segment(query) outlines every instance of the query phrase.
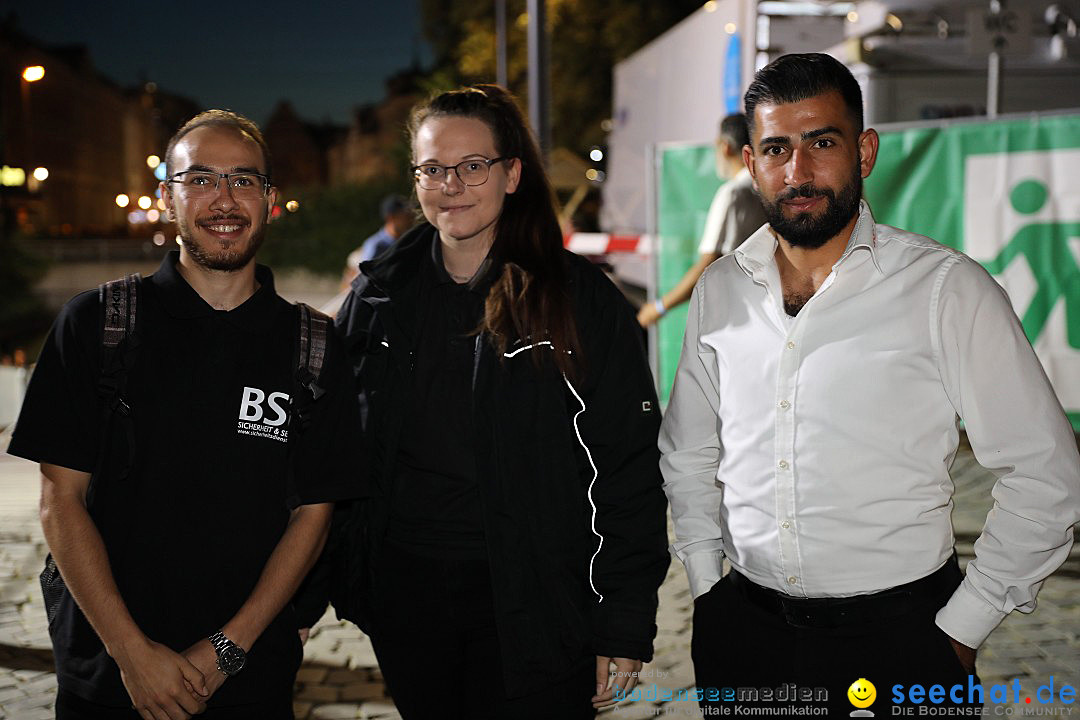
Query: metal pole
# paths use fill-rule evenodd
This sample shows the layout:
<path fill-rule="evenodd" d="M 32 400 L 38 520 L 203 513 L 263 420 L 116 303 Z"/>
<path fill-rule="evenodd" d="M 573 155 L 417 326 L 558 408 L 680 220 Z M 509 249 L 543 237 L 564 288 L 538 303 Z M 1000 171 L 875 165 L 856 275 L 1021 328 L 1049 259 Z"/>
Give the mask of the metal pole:
<path fill-rule="evenodd" d="M 997 118 L 999 111 L 1001 84 L 1001 54 L 996 50 L 989 53 L 988 66 L 987 107 L 987 117 L 991 119 Z"/>
<path fill-rule="evenodd" d="M 546 29 L 546 10 L 544 0 L 527 0 L 528 24 L 528 75 L 529 119 L 540 146 L 541 152 L 546 161 L 550 146 L 550 119 L 549 115 L 550 95 L 550 87 L 548 67 L 548 39 Z"/>
<path fill-rule="evenodd" d="M 495 0 L 496 57 L 496 83 L 505 88 L 508 84 L 507 57 L 507 33 L 506 10 L 506 0 Z"/>
<path fill-rule="evenodd" d="M 991 49 L 988 58 L 987 105 L 987 117 L 992 119 L 997 117 L 999 112 L 1002 82 L 1002 51 L 1005 43 L 1000 25 L 1000 20 L 1003 9 L 1004 0 L 990 0 L 989 7 L 988 26 L 995 32 L 991 39 Z"/>

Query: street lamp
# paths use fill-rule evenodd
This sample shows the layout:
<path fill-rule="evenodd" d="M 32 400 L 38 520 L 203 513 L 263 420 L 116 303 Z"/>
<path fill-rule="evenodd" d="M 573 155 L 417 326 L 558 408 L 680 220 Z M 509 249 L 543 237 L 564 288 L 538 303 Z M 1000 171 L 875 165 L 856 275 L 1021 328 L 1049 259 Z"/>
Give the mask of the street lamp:
<path fill-rule="evenodd" d="M 26 67 L 22 73 L 22 77 L 26 82 L 31 83 L 39 81 L 45 77 L 45 67 L 38 65 Z"/>
<path fill-rule="evenodd" d="M 38 192 L 42 183 L 49 177 L 49 171 L 44 167 L 37 167 L 31 174 L 26 183 L 27 189 L 31 192 Z"/>
<path fill-rule="evenodd" d="M 22 72 L 21 95 L 23 117 L 22 121 L 24 127 L 30 127 L 28 106 L 29 84 L 41 80 L 45 74 L 45 67 L 38 65 L 24 67 Z M 0 169 L 0 180 L 4 186 L 12 184 L 15 179 L 12 175 L 17 169 L 19 173 L 25 172 L 20 168 L 9 168 L 6 163 L 11 159 L 8 155 L 8 128 L 4 117 L 0 116 Z M 7 238 L 14 226 L 15 215 L 10 206 L 8 197 L 5 193 L 0 196 L 0 238 Z M 33 158 L 32 145 L 32 138 L 28 138 L 24 129 L 23 139 L 26 150 L 22 159 Z M 18 185 L 22 185 L 26 180 L 24 174 L 19 180 Z"/>

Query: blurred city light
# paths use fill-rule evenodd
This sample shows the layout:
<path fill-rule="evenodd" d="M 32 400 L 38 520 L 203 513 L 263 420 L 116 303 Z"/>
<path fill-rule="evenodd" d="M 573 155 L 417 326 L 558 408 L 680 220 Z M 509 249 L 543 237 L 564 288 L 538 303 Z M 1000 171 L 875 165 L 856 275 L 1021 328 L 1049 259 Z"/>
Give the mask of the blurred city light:
<path fill-rule="evenodd" d="M 153 239 L 153 244 L 159 247 L 165 245 L 166 239 L 164 232 L 159 231 L 154 234 Z"/>
<path fill-rule="evenodd" d="M 36 82 L 42 79 L 45 75 L 45 67 L 38 65 L 33 66 L 29 66 L 25 68 L 22 74 L 22 78 L 27 82 Z"/>
<path fill-rule="evenodd" d="M 156 169 L 161 162 L 159 156 L 152 154 L 146 157 L 146 162 L 147 166 L 151 169 Z"/>
<path fill-rule="evenodd" d="M 600 162 L 604 158 L 604 154 L 601 148 L 595 147 L 590 150 L 589 156 L 592 161 L 596 162 Z"/>
<path fill-rule="evenodd" d="M 291 200 L 286 203 L 285 207 L 288 211 L 292 213 L 299 211 L 300 206 L 299 202 L 295 200 Z"/>
<path fill-rule="evenodd" d="M 161 162 L 154 170 L 154 177 L 160 181 L 165 181 L 166 166 L 165 163 Z"/>
<path fill-rule="evenodd" d="M 0 185 L 7 187 L 13 187 L 22 186 L 26 181 L 25 172 L 22 168 L 12 167 L 5 165 L 0 170 Z"/>
<path fill-rule="evenodd" d="M 159 211 L 165 211 L 166 207 L 164 201 L 160 196 L 156 201 L 156 205 Z"/>
<path fill-rule="evenodd" d="M 891 13 L 887 15 L 886 20 L 887 24 L 894 30 L 899 33 L 903 28 L 903 24 L 900 18 L 894 14 Z"/>
<path fill-rule="evenodd" d="M 859 16 L 858 12 L 854 11 L 849 11 L 846 17 L 848 22 L 853 23 L 858 22 Z"/>
<path fill-rule="evenodd" d="M 597 181 L 599 173 L 595 168 L 589 168 L 585 173 L 586 178 L 591 181 Z"/>
<path fill-rule="evenodd" d="M 725 25 L 725 32 L 730 35 L 735 34 L 737 27 L 735 23 L 730 23 L 730 22 Z"/>
<path fill-rule="evenodd" d="M 37 167 L 33 172 L 33 176 L 38 182 L 42 182 L 46 180 L 49 176 L 49 171 L 44 167 Z"/>
<path fill-rule="evenodd" d="M 147 210 L 151 208 L 152 202 L 151 198 L 145 195 L 138 198 L 137 203 L 140 209 Z"/>
<path fill-rule="evenodd" d="M 130 198 L 125 194 L 121 193 L 116 196 L 115 200 L 117 207 L 124 208 L 128 206 L 130 202 Z"/>
<path fill-rule="evenodd" d="M 182 238 L 178 233 L 175 237 L 175 242 L 178 246 L 182 246 L 183 244 Z"/>
<path fill-rule="evenodd" d="M 147 221 L 151 223 L 155 223 L 159 221 L 160 217 L 160 212 L 156 209 L 149 209 L 146 213 L 146 217 Z"/>
<path fill-rule="evenodd" d="M 128 213 L 128 222 L 132 224 L 137 224 L 142 223 L 146 221 L 146 212 L 139 210 L 135 210 Z"/>
<path fill-rule="evenodd" d="M 703 6 L 705 11 L 710 13 L 716 10 L 718 5 L 716 0 L 708 0 Z"/>

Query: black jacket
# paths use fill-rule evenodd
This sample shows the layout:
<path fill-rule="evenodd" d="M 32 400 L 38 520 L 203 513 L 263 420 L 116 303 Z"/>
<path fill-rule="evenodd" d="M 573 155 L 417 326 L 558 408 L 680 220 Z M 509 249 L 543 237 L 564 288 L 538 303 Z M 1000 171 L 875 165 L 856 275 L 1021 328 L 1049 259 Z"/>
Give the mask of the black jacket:
<path fill-rule="evenodd" d="M 658 589 L 668 567 L 665 508 L 657 445 L 660 414 L 637 323 L 629 305 L 612 283 L 587 260 L 566 252 L 567 276 L 585 362 L 579 381 L 566 381 L 550 360 L 550 346 L 519 340 L 500 358 L 493 344 L 478 341 L 473 383 L 478 474 L 486 540 L 491 567 L 497 628 L 505 664 L 506 686 L 511 697 L 535 690 L 536 683 L 562 675 L 585 653 L 651 660 Z M 380 574 L 375 563 L 386 526 L 389 496 L 412 369 L 420 309 L 419 269 L 438 237 L 434 228 L 425 224 L 406 234 L 391 251 L 364 265 L 335 321 L 355 370 L 364 415 L 365 441 L 372 464 L 358 502 L 334 526 L 328 551 L 338 571 L 333 600 L 339 615 L 367 629 L 378 626 L 367 601 Z"/>

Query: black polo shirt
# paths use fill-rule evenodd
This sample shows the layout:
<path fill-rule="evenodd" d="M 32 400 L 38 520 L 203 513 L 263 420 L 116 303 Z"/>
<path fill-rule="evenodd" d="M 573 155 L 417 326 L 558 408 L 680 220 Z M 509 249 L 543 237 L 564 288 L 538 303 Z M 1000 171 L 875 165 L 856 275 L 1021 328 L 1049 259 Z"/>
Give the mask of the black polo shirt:
<path fill-rule="evenodd" d="M 447 548 L 474 553 L 485 550 L 473 422 L 473 382 L 482 338 L 477 332 L 492 277 L 491 261 L 487 259 L 471 282 L 459 284 L 448 275 L 443 262 L 439 237 L 435 238 L 430 256 L 426 257 L 420 268 L 420 331 L 416 346 L 411 392 L 404 398 L 408 408 L 403 422 L 391 502 L 390 536 L 395 542 L 411 544 L 417 551 L 441 552 Z"/>
<path fill-rule="evenodd" d="M 116 424 L 103 443 L 103 409 L 97 391 L 101 370 L 102 316 L 96 290 L 70 300 L 56 320 L 31 380 L 8 452 L 32 460 L 94 473 L 91 514 L 102 536 L 119 590 L 136 623 L 148 637 L 180 652 L 222 627 L 247 599 L 286 526 L 291 507 L 353 497 L 361 464 L 356 450 L 361 433 L 352 374 L 332 331 L 320 382 L 328 392 L 311 407 L 311 426 L 290 440 L 286 414 L 297 364 L 298 309 L 277 295 L 269 268 L 257 266 L 258 291 L 240 306 L 228 312 L 212 309 L 177 272 L 178 252 L 172 252 L 154 274 L 142 280 L 137 300 L 137 342 L 125 397 L 133 412 L 134 462 L 126 479 L 116 471 L 129 461 L 127 428 Z M 51 627 L 60 687 L 102 705 L 131 706 L 116 665 L 69 596 Z M 265 698 L 268 688 L 290 688 L 303 655 L 291 606 L 284 609 L 250 649 L 246 666 L 211 698 L 212 707 L 246 703 Z M 287 472 L 291 440 L 293 474 Z"/>

